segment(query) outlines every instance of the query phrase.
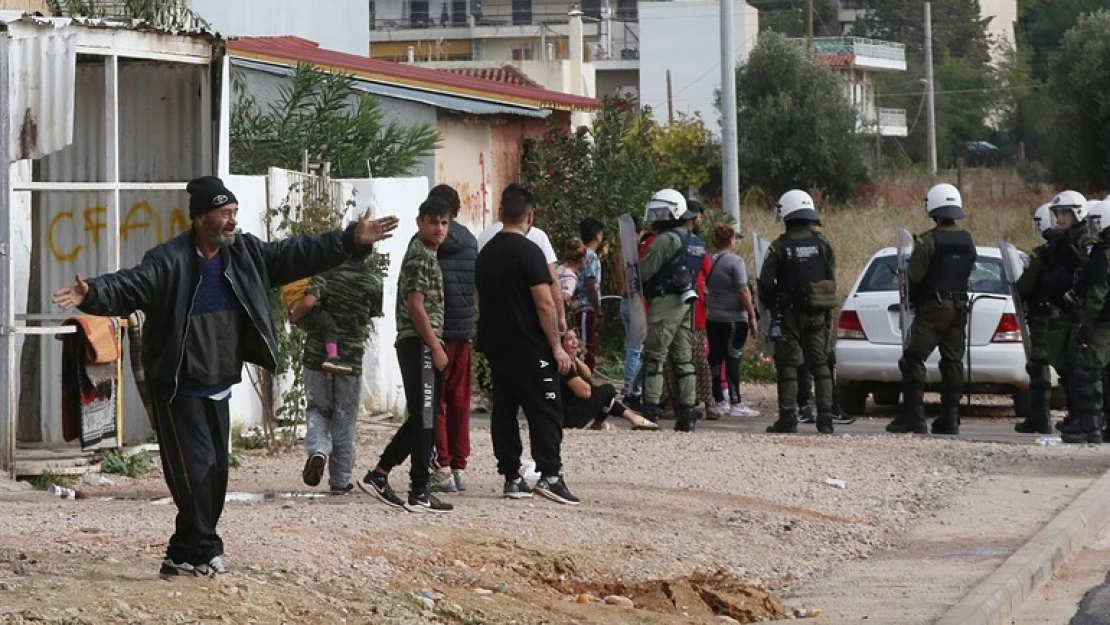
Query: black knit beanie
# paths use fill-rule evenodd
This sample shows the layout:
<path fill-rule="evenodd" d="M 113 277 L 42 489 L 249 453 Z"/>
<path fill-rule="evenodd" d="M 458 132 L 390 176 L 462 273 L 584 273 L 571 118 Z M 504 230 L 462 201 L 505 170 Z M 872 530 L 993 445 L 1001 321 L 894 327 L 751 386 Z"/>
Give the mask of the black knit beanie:
<path fill-rule="evenodd" d="M 214 176 L 203 176 L 190 181 L 187 185 L 186 191 L 190 194 L 189 215 L 191 220 L 210 211 L 232 203 L 238 203 L 234 194 L 224 186 L 223 180 Z"/>

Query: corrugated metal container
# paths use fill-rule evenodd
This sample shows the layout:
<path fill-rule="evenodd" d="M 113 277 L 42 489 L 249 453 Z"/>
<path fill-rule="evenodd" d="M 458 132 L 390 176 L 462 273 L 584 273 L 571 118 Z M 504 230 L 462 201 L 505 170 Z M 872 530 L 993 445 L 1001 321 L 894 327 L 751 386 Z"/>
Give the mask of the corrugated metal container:
<path fill-rule="evenodd" d="M 127 182 L 178 182 L 215 171 L 203 147 L 214 144 L 203 135 L 214 130 L 203 123 L 206 108 L 201 96 L 209 67 L 121 60 L 119 67 L 120 179 Z M 41 309 L 56 312 L 49 302 L 50 291 L 72 282 L 75 273 L 90 276 L 114 269 L 115 255 L 108 227 L 107 192 L 49 192 L 36 193 L 37 214 L 44 244 L 35 251 L 43 271 Z M 74 144 L 42 159 L 38 180 L 54 182 L 105 181 L 107 177 L 107 152 L 105 138 L 105 70 L 102 62 L 77 63 Z M 121 245 L 120 260 L 122 268 L 137 264 L 147 250 L 189 228 L 188 198 L 184 191 L 121 191 L 120 204 Z M 61 342 L 50 338 L 44 340 L 41 367 L 43 386 L 42 433 L 44 442 L 61 442 L 60 398 L 61 380 Z M 139 443 L 150 433 L 147 419 L 130 374 L 130 362 L 124 362 L 123 402 L 125 443 Z"/>
<path fill-rule="evenodd" d="M 44 34 L 28 38 L 13 38 L 9 45 L 9 104 L 11 112 L 11 123 L 9 145 L 10 161 L 39 158 L 68 144 L 72 135 L 74 120 L 74 84 L 76 53 L 76 36 L 72 31 L 54 34 Z"/>

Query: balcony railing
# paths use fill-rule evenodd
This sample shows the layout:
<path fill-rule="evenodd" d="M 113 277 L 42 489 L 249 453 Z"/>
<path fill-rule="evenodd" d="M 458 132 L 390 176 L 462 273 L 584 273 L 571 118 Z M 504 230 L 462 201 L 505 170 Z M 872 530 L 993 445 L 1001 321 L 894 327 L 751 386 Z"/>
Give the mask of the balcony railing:
<path fill-rule="evenodd" d="M 877 121 L 880 133 L 885 134 L 899 134 L 904 136 L 907 129 L 907 113 L 905 109 L 878 107 L 871 107 L 860 111 L 860 120 L 861 130 L 868 132 L 874 132 Z"/>
<path fill-rule="evenodd" d="M 569 23 L 568 11 L 536 11 L 506 6 L 495 6 L 486 8 L 480 12 L 473 12 L 469 14 L 455 13 L 441 13 L 437 15 L 408 15 L 395 19 L 372 19 L 371 30 L 385 31 L 392 30 L 451 28 L 513 26 L 537 26 Z M 610 21 L 615 31 L 623 23 L 636 23 L 636 16 L 626 17 L 618 12 Z M 586 29 L 598 24 L 598 20 L 586 17 Z"/>
<path fill-rule="evenodd" d="M 895 62 L 905 63 L 905 46 L 899 43 L 852 37 L 814 38 L 814 52 L 818 55 L 851 55 Z"/>

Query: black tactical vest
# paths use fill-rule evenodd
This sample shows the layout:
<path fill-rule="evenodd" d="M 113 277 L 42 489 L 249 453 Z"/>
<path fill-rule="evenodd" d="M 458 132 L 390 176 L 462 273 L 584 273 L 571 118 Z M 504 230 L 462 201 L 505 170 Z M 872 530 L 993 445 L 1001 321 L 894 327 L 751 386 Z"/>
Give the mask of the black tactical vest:
<path fill-rule="evenodd" d="M 932 233 L 936 247 L 930 259 L 929 268 L 925 278 L 914 291 L 913 299 L 917 302 L 933 299 L 950 299 L 956 296 L 966 295 L 970 276 L 975 264 L 976 250 L 970 233 L 962 230 L 948 230 L 934 229 Z"/>
<path fill-rule="evenodd" d="M 679 233 L 683 240 L 682 246 L 674 256 L 659 271 L 652 279 L 649 285 L 649 292 L 654 296 L 660 296 L 670 294 L 680 294 L 696 284 L 706 253 L 704 241 L 697 236 L 688 232 L 683 228 Z M 676 274 L 683 270 L 687 279 L 677 279 Z"/>
<path fill-rule="evenodd" d="M 1070 232 L 1062 232 L 1048 236 L 1041 257 L 1043 264 L 1042 270 L 1039 276 L 1031 299 L 1038 303 L 1045 303 L 1062 308 L 1066 305 L 1064 295 L 1075 286 L 1078 275 L 1083 263 L 1083 253 L 1080 249 L 1075 236 Z"/>
<path fill-rule="evenodd" d="M 778 239 L 780 268 L 777 278 L 777 289 L 780 295 L 795 300 L 808 296 L 808 287 L 812 284 L 826 279 L 827 260 L 824 255 L 822 241 L 815 235 L 799 239 L 784 235 Z"/>

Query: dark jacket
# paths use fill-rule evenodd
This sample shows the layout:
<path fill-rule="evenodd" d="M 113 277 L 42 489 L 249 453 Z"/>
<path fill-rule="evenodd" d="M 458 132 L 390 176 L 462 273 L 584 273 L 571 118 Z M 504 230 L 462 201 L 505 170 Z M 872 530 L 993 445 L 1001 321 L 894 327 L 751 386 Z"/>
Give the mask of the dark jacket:
<path fill-rule="evenodd" d="M 171 398 L 176 394 L 188 319 L 198 283 L 198 254 L 191 230 L 147 251 L 138 266 L 88 279 L 89 290 L 80 307 L 83 312 L 96 315 L 124 317 L 141 308 L 146 314 L 142 348 L 142 358 L 147 380 L 160 394 Z M 299 236 L 273 243 L 265 242 L 250 234 L 238 234 L 233 244 L 221 249 L 226 275 L 250 322 L 241 338 L 244 360 L 274 370 L 278 352 L 270 310 L 270 294 L 272 288 L 330 269 L 344 262 L 356 249 L 352 226 L 343 232 L 337 231 L 317 236 Z"/>
<path fill-rule="evenodd" d="M 471 341 L 475 335 L 475 264 L 478 252 L 476 238 L 465 225 L 453 220 L 446 238 L 439 248 L 437 255 L 443 278 L 444 292 L 444 325 L 442 338 L 446 341 Z"/>

